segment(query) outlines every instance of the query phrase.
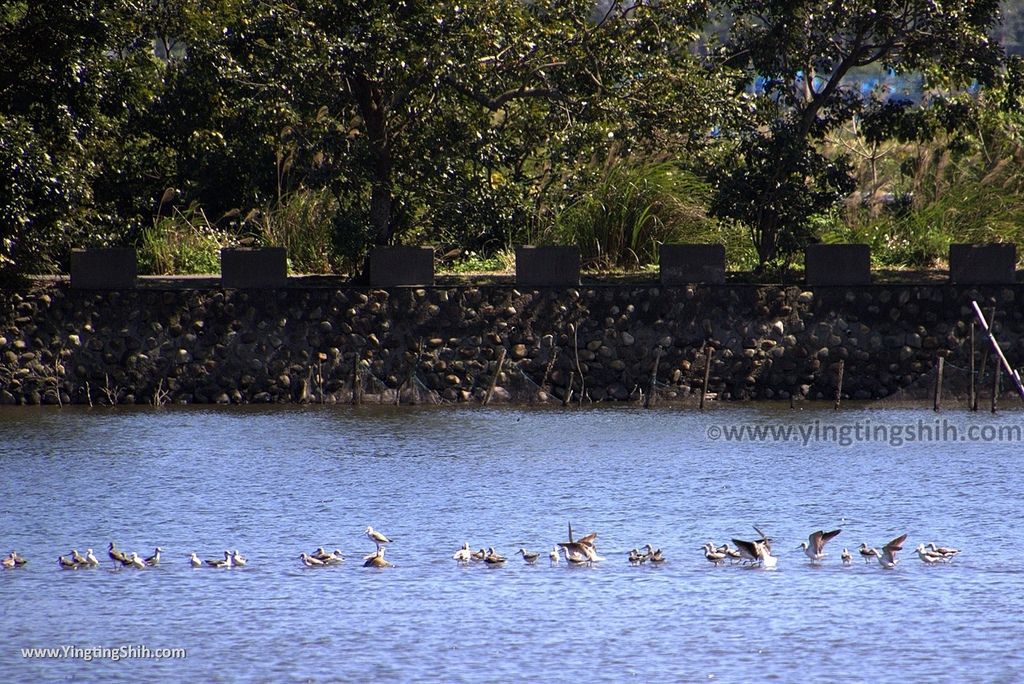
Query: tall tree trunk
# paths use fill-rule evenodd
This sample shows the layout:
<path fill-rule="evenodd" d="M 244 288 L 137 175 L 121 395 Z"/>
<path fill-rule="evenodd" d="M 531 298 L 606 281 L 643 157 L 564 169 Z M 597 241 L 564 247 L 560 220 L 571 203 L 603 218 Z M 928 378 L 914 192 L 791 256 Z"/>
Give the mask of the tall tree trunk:
<path fill-rule="evenodd" d="M 393 162 L 387 121 L 388 111 L 384 96 L 379 87 L 364 74 L 358 73 L 352 80 L 351 85 L 366 127 L 367 136 L 372 146 L 371 192 L 369 214 L 373 237 L 373 244 L 378 245 L 387 245 L 393 240 L 395 229 L 392 178 Z"/>
<path fill-rule="evenodd" d="M 373 231 L 373 244 L 378 245 L 386 245 L 390 244 L 394 235 L 393 206 L 393 197 L 390 182 L 390 171 L 375 176 L 371 192 L 369 217 Z"/>

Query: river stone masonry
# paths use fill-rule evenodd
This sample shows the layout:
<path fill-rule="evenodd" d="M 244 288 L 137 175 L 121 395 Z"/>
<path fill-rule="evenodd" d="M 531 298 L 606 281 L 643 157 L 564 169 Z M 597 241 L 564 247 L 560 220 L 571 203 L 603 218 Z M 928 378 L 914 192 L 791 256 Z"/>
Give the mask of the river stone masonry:
<path fill-rule="evenodd" d="M 395 391 L 413 378 L 447 402 L 475 402 L 484 398 L 504 347 L 507 357 L 492 400 L 527 398 L 502 389 L 524 376 L 538 385 L 528 399 L 560 400 L 570 383 L 590 401 L 636 401 L 649 386 L 655 358 L 661 398 L 683 400 L 700 391 L 706 346 L 715 348 L 709 388 L 722 400 L 828 398 L 835 394 L 835 363 L 844 361 L 844 396 L 860 400 L 886 397 L 930 371 L 940 354 L 965 366 L 972 299 L 997 310 L 997 333 L 1011 364 L 1024 359 L 1021 286 L 889 285 L 805 288 L 785 286 L 723 285 L 618 285 L 522 289 L 509 286 L 395 288 L 387 289 L 294 287 L 265 290 L 134 289 L 119 291 L 80 291 L 60 284 L 24 292 L 0 291 L 0 404 L 63 404 L 335 402 L 352 400 L 357 368 L 361 393 Z"/>

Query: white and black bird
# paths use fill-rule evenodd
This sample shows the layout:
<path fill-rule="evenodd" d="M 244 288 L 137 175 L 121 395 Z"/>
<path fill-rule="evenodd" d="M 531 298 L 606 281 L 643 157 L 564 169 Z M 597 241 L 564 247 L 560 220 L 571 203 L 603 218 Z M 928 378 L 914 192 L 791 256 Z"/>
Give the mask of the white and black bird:
<path fill-rule="evenodd" d="M 469 542 L 465 542 L 464 545 L 453 554 L 452 559 L 462 563 L 469 563 L 472 557 L 472 553 Z"/>
<path fill-rule="evenodd" d="M 118 564 L 123 565 L 127 559 L 126 555 L 116 547 L 116 543 L 112 541 L 108 546 L 108 556 L 115 564 L 116 567 Z"/>
<path fill-rule="evenodd" d="M 929 551 L 943 556 L 946 560 L 950 560 L 960 552 L 960 549 L 952 548 L 953 547 L 938 546 L 933 542 L 929 542 L 926 546 Z"/>
<path fill-rule="evenodd" d="M 384 558 L 386 547 L 380 547 L 377 552 L 373 554 L 365 560 L 364 567 L 386 568 L 393 567 L 393 564 L 388 561 Z"/>
<path fill-rule="evenodd" d="M 538 560 L 539 556 L 539 552 L 531 552 L 524 548 L 520 548 L 517 553 L 523 557 L 524 561 L 528 564 L 534 564 Z"/>
<path fill-rule="evenodd" d="M 726 553 L 718 550 L 712 542 L 707 542 L 702 548 L 704 552 L 704 557 L 710 562 L 717 566 L 724 562 L 727 557 Z"/>
<path fill-rule="evenodd" d="M 141 558 L 140 558 L 136 552 L 132 552 L 124 564 L 127 567 L 131 567 L 137 569 L 144 569 L 147 567 L 145 561 Z"/>
<path fill-rule="evenodd" d="M 485 564 L 492 566 L 497 566 L 502 565 L 506 562 L 507 558 L 496 552 L 492 546 L 487 549 L 487 554 L 484 559 Z"/>
<path fill-rule="evenodd" d="M 591 565 L 592 561 L 583 553 L 568 546 L 561 546 L 561 550 L 564 554 L 566 560 L 570 566 Z"/>
<path fill-rule="evenodd" d="M 341 564 L 344 560 L 344 556 L 339 549 L 336 549 L 321 560 L 327 565 L 337 565 Z"/>
<path fill-rule="evenodd" d="M 152 567 L 158 566 L 160 562 L 160 556 L 162 551 L 162 547 L 156 546 L 153 555 L 143 559 L 145 565 Z"/>
<path fill-rule="evenodd" d="M 881 553 L 878 557 L 878 562 L 883 568 L 890 569 L 895 568 L 898 562 L 896 555 L 898 551 L 902 550 L 902 545 L 908 535 L 905 532 L 904 534 L 891 540 L 882 549 Z"/>
<path fill-rule="evenodd" d="M 326 562 L 304 552 L 299 555 L 300 559 L 306 567 L 317 568 L 324 567 Z"/>
<path fill-rule="evenodd" d="M 920 560 L 926 564 L 933 564 L 946 562 L 946 558 L 941 554 L 931 551 L 922 543 L 915 548 L 915 552 L 919 556 Z"/>
<path fill-rule="evenodd" d="M 770 569 L 776 567 L 778 558 L 771 555 L 770 539 L 763 537 L 761 539 L 750 541 L 736 539 L 732 539 L 733 544 L 735 545 L 743 558 L 763 568 Z"/>
<path fill-rule="evenodd" d="M 812 562 L 819 562 L 825 558 L 824 550 L 825 544 L 840 533 L 842 529 L 838 529 L 830 531 L 818 530 L 810 534 L 807 541 L 801 543 L 800 548 L 810 560 Z"/>
<path fill-rule="evenodd" d="M 869 563 L 872 558 L 877 558 L 879 554 L 878 550 L 872 547 L 867 546 L 866 542 L 862 542 L 858 549 L 859 555 L 864 559 L 865 563 Z"/>
<path fill-rule="evenodd" d="M 381 548 L 381 546 L 392 542 L 392 540 L 382 533 L 374 529 L 370 526 L 368 526 L 365 531 L 365 535 L 376 544 L 377 548 Z"/>
<path fill-rule="evenodd" d="M 224 557 L 220 559 L 211 559 L 205 560 L 205 565 L 216 568 L 232 568 L 232 556 L 230 551 L 226 550 L 224 553 Z"/>

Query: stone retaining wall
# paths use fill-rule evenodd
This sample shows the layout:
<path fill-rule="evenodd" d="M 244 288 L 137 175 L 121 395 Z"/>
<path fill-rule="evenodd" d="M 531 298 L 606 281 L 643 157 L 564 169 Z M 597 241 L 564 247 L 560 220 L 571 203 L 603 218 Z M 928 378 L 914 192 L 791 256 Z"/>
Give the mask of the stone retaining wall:
<path fill-rule="evenodd" d="M 167 290 L 79 291 L 60 285 L 27 292 L 0 292 L 0 404 L 231 403 L 351 400 L 357 368 L 362 391 L 397 390 L 412 377 L 447 401 L 478 401 L 485 395 L 503 346 L 508 354 L 495 399 L 510 396 L 501 390 L 522 374 L 544 387 L 533 396 L 556 400 L 564 395 L 572 373 L 590 400 L 631 400 L 648 388 L 655 358 L 662 397 L 680 400 L 700 391 L 705 343 L 716 348 L 709 387 L 723 399 L 786 399 L 792 394 L 816 398 L 833 396 L 835 362 L 845 360 L 844 397 L 867 399 L 887 396 L 929 371 L 940 353 L 965 366 L 971 300 L 997 308 L 999 340 L 1013 365 L 1024 359 L 1021 286 L 887 285 L 813 288 L 741 285 L 661 287 L 653 284 L 596 286 L 566 289 L 517 289 L 508 286 L 369 289 L 284 288 L 273 290 Z"/>

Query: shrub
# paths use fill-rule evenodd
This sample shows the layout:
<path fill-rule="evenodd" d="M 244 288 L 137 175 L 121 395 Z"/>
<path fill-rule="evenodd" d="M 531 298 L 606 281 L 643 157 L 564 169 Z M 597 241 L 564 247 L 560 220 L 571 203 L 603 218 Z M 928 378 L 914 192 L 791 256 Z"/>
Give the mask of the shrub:
<path fill-rule="evenodd" d="M 611 167 L 591 186 L 586 188 L 555 218 L 553 241 L 560 244 L 574 244 L 579 246 L 585 267 L 602 269 L 615 268 L 637 268 L 658 262 L 658 245 L 667 242 L 695 242 L 718 241 L 719 226 L 706 216 L 705 209 L 710 192 L 708 186 L 695 176 L 672 163 L 666 162 L 636 165 L 623 163 Z"/>

